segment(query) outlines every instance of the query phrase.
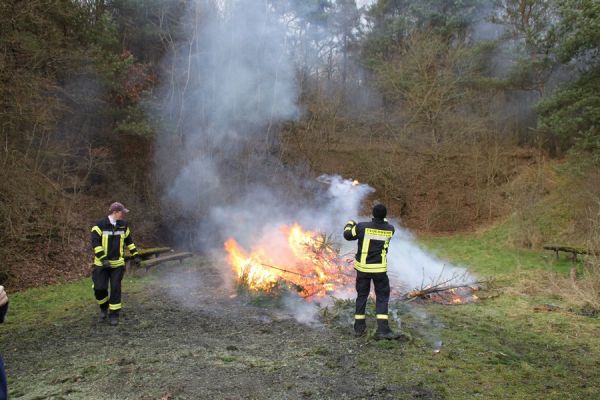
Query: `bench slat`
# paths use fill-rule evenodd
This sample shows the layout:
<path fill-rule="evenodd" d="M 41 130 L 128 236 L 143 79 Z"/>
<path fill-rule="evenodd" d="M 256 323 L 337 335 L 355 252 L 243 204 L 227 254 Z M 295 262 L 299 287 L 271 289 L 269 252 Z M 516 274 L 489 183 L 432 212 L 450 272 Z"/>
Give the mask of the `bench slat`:
<path fill-rule="evenodd" d="M 142 261 L 140 267 L 143 267 L 147 269 L 165 262 L 178 260 L 181 261 L 186 258 L 192 257 L 194 253 L 185 252 L 181 252 L 159 257 L 152 259 Z"/>
<path fill-rule="evenodd" d="M 156 248 L 138 249 L 138 256 L 139 256 L 143 259 L 147 259 L 153 256 L 164 253 L 171 252 L 173 251 L 173 249 L 169 247 L 160 247 Z M 135 257 L 130 254 L 128 254 L 123 258 L 127 261 L 131 260 Z"/>

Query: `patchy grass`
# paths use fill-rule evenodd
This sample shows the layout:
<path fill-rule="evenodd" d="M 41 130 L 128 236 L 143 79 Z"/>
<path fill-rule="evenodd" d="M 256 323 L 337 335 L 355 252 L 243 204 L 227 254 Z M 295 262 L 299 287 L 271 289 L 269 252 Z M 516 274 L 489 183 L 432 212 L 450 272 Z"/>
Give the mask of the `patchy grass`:
<path fill-rule="evenodd" d="M 483 233 L 468 235 L 438 236 L 422 238 L 422 242 L 427 248 L 435 253 L 440 257 L 467 267 L 475 273 L 486 276 L 497 276 L 522 271 L 542 270 L 549 271 L 558 271 L 566 274 L 573 265 L 572 261 L 562 257 L 556 261 L 553 252 L 522 249 L 516 249 L 507 242 L 507 233 L 506 228 L 502 226 Z"/>
<path fill-rule="evenodd" d="M 317 329 L 299 323 L 272 306 L 256 305 L 252 299 L 223 284 L 223 276 L 212 259 L 194 258 L 179 264 L 162 266 L 141 278 L 128 278 L 124 287 L 124 307 L 119 325 L 114 327 L 96 321 L 96 308 L 88 281 L 26 291 L 11 299 L 16 310 L 8 315 L 9 323 L 1 327 L 2 351 L 6 363 L 11 399 L 69 398 L 146 399 L 168 398 L 173 399 L 291 399 L 302 398 L 325 399 L 395 398 L 391 394 L 379 396 L 379 389 L 386 385 L 374 372 L 356 368 L 358 355 L 354 338 L 331 329 Z"/>
<path fill-rule="evenodd" d="M 374 341 L 375 320 L 372 301 L 368 306 L 368 335 L 357 339 L 352 336 L 353 300 L 339 300 L 320 313 L 325 329 L 309 327 L 283 317 L 274 299 L 250 297 L 242 290 L 223 290 L 222 276 L 210 260 L 194 259 L 139 277 L 125 278 L 125 318 L 117 328 L 94 322 L 95 310 L 89 280 L 27 291 L 11 296 L 11 312 L 6 326 L 1 327 L 3 349 L 13 398 L 111 398 L 134 399 L 166 398 L 181 399 L 206 398 L 223 399 L 227 398 L 402 399 L 600 399 L 598 372 L 600 368 L 600 319 L 569 313 L 559 300 L 544 292 L 530 289 L 536 275 L 566 270 L 571 262 L 548 260 L 532 252 L 512 252 L 485 236 L 426 239 L 427 245 L 446 258 L 471 266 L 477 273 L 492 275 L 498 270 L 506 280 L 481 294 L 480 302 L 461 306 L 403 303 L 391 305 L 392 327 L 405 333 L 404 341 Z M 550 302 L 560 305 L 554 312 L 535 312 L 535 306 Z"/>
<path fill-rule="evenodd" d="M 494 236 L 500 233 L 504 241 L 511 246 L 540 249 L 545 244 L 559 244 L 578 247 L 586 247 L 593 244 L 589 239 L 598 238 L 597 225 L 600 202 L 600 168 L 587 166 L 580 170 L 580 160 L 571 159 L 567 162 L 554 162 L 534 167 L 523 173 L 511 184 L 507 193 L 511 199 L 512 214 L 501 224 L 495 227 L 485 235 Z"/>
<path fill-rule="evenodd" d="M 444 399 L 585 399 L 600 398 L 600 384 L 597 377 L 600 366 L 600 320 L 596 314 L 589 316 L 578 315 L 570 306 L 568 299 L 548 289 L 554 276 L 569 280 L 568 271 L 574 266 L 581 270 L 581 263 L 574 264 L 565 257 L 555 261 L 553 253 L 511 249 L 501 237 L 504 233 L 501 228 L 481 234 L 425 238 L 423 244 L 443 258 L 468 267 L 481 276 L 488 276 L 494 279 L 490 288 L 480 293 L 481 300 L 472 304 L 457 306 L 402 304 L 393 307 L 403 330 L 413 338 L 409 343 L 365 341 L 359 361 L 363 369 L 380 371 L 386 379 L 399 387 L 424 388 Z M 552 311 L 542 311 L 547 304 L 557 307 Z"/>
<path fill-rule="evenodd" d="M 422 387 L 449 399 L 528 399 L 533 398 L 556 399 L 585 399 L 600 398 L 600 384 L 597 379 L 600 368 L 600 320 L 597 315 L 583 316 L 573 312 L 565 298 L 547 289 L 552 277 L 566 275 L 574 264 L 568 259 L 555 260 L 553 255 L 532 251 L 510 249 L 502 239 L 502 228 L 482 234 L 425 238 L 422 243 L 441 257 L 470 268 L 476 273 L 496 279 L 491 288 L 481 293 L 482 300 L 473 304 L 458 306 L 420 305 L 399 305 L 396 310 L 403 330 L 407 331 L 413 339 L 410 343 L 378 343 L 366 340 L 360 362 L 362 367 L 381 371 L 385 378 L 401 387 Z M 557 307 L 554 312 L 537 312 L 540 305 L 549 304 Z"/>
<path fill-rule="evenodd" d="M 91 278 L 85 278 L 74 282 L 64 283 L 37 288 L 15 293 L 9 293 L 10 305 L 10 318 L 5 322 L 8 326 L 15 324 L 22 328 L 39 326 L 60 320 L 63 316 L 86 311 L 94 301 Z M 137 278 L 128 273 L 124 276 L 123 286 L 128 293 L 137 292 L 148 278 Z"/>
<path fill-rule="evenodd" d="M 600 365 L 600 339 L 597 334 L 599 325 L 598 320 L 560 312 L 534 313 L 531 300 L 506 296 L 463 306 L 440 306 L 414 307 L 401 313 L 402 327 L 412 333 L 413 341 L 407 344 L 366 341 L 360 360 L 362 367 L 379 371 L 390 381 L 402 387 L 424 387 L 449 399 L 528 399 L 533 398 L 556 399 L 586 399 L 599 398 L 600 394 L 597 372 Z M 440 352 L 434 352 L 441 345 Z"/>

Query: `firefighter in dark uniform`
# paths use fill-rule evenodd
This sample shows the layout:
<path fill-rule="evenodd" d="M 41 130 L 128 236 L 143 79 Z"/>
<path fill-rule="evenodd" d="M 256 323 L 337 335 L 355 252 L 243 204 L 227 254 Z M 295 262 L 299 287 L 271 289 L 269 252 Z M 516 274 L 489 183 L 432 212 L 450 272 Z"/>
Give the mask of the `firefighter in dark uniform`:
<path fill-rule="evenodd" d="M 365 309 L 370 290 L 370 282 L 373 281 L 376 298 L 376 309 L 377 327 L 376 338 L 394 339 L 398 336 L 392 332 L 389 326 L 388 315 L 388 305 L 390 294 L 390 287 L 387 272 L 387 252 L 390 241 L 395 231 L 394 227 L 386 221 L 387 209 L 383 204 L 377 204 L 372 208 L 373 221 L 357 223 L 351 220 L 346 223 L 344 230 L 344 239 L 349 240 L 358 240 L 358 249 L 355 257 L 356 281 L 356 289 L 357 293 L 354 329 L 357 336 L 363 335 L 366 330 Z"/>
<path fill-rule="evenodd" d="M 100 321 L 104 321 L 108 317 L 111 325 L 117 325 L 120 311 L 122 307 L 121 300 L 121 284 L 125 269 L 124 246 L 128 248 L 136 263 L 141 262 L 127 222 L 123 218 L 129 211 L 123 204 L 116 202 L 111 204 L 108 216 L 96 222 L 91 231 L 91 241 L 94 254 L 94 268 L 92 274 L 92 278 L 95 297 L 100 307 Z M 110 284 L 110 296 L 109 293 L 109 282 Z"/>

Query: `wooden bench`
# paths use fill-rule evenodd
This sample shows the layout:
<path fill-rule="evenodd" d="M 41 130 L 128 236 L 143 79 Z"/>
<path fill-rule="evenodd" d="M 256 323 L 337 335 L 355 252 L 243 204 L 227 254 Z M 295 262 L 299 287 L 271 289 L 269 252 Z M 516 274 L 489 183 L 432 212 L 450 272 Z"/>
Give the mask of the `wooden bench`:
<path fill-rule="evenodd" d="M 147 271 L 152 267 L 168 261 L 179 261 L 180 263 L 185 259 L 193 256 L 193 253 L 187 252 L 178 252 L 180 253 L 175 253 L 155 258 L 146 260 L 141 262 L 140 267 L 144 267 L 146 271 Z"/>
<path fill-rule="evenodd" d="M 578 254 L 587 255 L 600 255 L 600 251 L 593 250 L 579 247 L 568 246 L 554 245 L 544 245 L 543 248 L 547 250 L 551 250 L 555 252 L 557 260 L 559 257 L 559 252 L 564 252 L 572 254 L 572 260 L 576 262 Z"/>
<path fill-rule="evenodd" d="M 173 249 L 169 247 L 156 247 L 158 248 L 154 248 L 140 249 L 138 251 L 138 256 L 142 258 L 142 260 L 146 260 L 164 253 L 171 252 L 173 251 Z M 133 260 L 134 256 L 133 256 L 129 254 L 124 257 L 125 261 L 129 261 Z"/>
<path fill-rule="evenodd" d="M 152 267 L 168 261 L 180 261 L 180 263 L 186 258 L 192 257 L 194 253 L 182 252 L 175 253 L 173 249 L 168 247 L 158 247 L 156 248 L 139 249 L 137 254 L 142 260 L 139 265 L 134 264 L 132 259 L 136 258 L 130 254 L 125 256 L 124 258 L 128 264 L 128 268 L 134 271 L 144 268 L 146 272 Z"/>

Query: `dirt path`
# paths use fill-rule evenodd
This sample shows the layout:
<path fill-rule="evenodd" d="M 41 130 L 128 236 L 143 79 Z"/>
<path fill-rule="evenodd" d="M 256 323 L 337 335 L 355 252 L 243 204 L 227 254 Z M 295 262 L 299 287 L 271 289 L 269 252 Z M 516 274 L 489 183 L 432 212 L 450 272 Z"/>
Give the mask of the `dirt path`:
<path fill-rule="evenodd" d="M 369 343 L 350 334 L 350 327 L 323 326 L 312 327 L 299 323 L 272 307 L 259 307 L 242 295 L 231 298 L 232 292 L 222 288 L 222 279 L 218 271 L 196 259 L 184 265 L 172 264 L 152 273 L 156 277 L 143 287 L 135 289 L 125 287 L 124 313 L 120 326 L 114 327 L 95 321 L 96 309 L 92 304 L 82 312 L 67 314 L 63 319 L 43 328 L 8 332 L 4 341 L 4 354 L 9 374 L 12 399 L 341 399 L 432 398 L 431 393 L 415 392 L 386 383 L 372 371 L 361 368 L 360 354 Z"/>

